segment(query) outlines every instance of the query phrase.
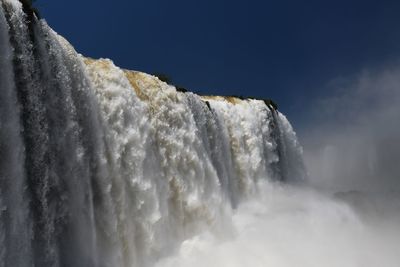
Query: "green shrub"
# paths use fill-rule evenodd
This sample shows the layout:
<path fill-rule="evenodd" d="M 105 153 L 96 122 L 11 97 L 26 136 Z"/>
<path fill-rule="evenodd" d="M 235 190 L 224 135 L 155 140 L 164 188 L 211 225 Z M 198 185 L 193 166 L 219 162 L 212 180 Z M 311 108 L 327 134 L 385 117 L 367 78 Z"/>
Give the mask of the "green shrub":
<path fill-rule="evenodd" d="M 278 105 L 271 99 L 265 99 L 263 100 L 265 104 L 269 107 L 271 107 L 275 110 L 278 110 Z"/>
<path fill-rule="evenodd" d="M 153 75 L 155 76 L 160 80 L 168 84 L 171 84 L 172 80 L 171 81 L 170 77 L 165 74 L 161 73 L 154 73 Z"/>
<path fill-rule="evenodd" d="M 27 15 L 28 21 L 30 23 L 34 22 L 35 18 L 40 19 L 41 17 L 39 11 L 36 7 L 33 6 L 33 3 L 37 1 L 33 0 L 19 0 L 22 4 L 24 13 Z"/>

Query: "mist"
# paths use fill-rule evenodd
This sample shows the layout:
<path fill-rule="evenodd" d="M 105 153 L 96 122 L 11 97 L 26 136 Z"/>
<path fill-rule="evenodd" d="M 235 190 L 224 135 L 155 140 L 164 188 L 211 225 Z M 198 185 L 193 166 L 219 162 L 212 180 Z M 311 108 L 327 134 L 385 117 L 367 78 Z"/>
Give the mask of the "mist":
<path fill-rule="evenodd" d="M 337 78 L 326 86 L 334 93 L 329 97 L 318 100 L 312 110 L 313 117 L 312 126 L 301 134 L 304 148 L 304 156 L 309 172 L 309 178 L 312 185 L 326 190 L 337 191 L 347 191 L 352 190 L 374 192 L 400 191 L 400 167 L 398 163 L 400 158 L 400 68 L 392 68 L 375 72 L 365 71 L 352 78 Z"/>
<path fill-rule="evenodd" d="M 364 202 L 365 211 L 349 204 L 348 195 L 340 196 L 331 196 L 308 189 L 279 184 L 265 184 L 262 196 L 240 206 L 233 217 L 233 231 L 230 238 L 220 239 L 210 230 L 185 241 L 175 255 L 162 260 L 158 263 L 157 267 L 198 267 L 202 266 L 217 267 L 288 267 L 292 266 L 301 267 L 356 267 L 374 267 L 378 266 L 393 267 L 398 266 L 400 231 L 398 226 L 400 201 L 385 209 L 394 217 L 387 216 L 383 219 L 375 213 L 369 213 L 374 209 L 371 200 Z"/>

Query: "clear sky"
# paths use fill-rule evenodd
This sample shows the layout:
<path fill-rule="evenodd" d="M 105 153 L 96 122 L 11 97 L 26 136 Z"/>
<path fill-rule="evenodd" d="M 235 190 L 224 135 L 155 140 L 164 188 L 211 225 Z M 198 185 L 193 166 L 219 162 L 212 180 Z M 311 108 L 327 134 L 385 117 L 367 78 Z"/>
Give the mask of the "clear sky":
<path fill-rule="evenodd" d="M 61 1 L 39 0 L 35 4 L 51 27 L 70 41 L 79 53 L 95 58 L 104 57 L 110 58 L 120 67 L 152 73 L 165 73 L 178 85 L 202 94 L 255 96 L 274 99 L 282 110 L 297 127 L 307 122 L 307 110 L 317 99 L 332 95 L 332 81 L 357 75 L 364 70 L 374 70 L 398 64 L 400 57 L 400 1 L 350 1 L 285 1 L 249 0 L 245 1 L 203 0 L 113 0 L 77 0 Z"/>

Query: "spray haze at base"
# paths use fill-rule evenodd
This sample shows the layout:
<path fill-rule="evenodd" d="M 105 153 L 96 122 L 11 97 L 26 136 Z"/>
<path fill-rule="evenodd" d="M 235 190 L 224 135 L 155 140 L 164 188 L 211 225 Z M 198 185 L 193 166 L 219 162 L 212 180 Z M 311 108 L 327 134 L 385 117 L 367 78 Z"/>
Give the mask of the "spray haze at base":
<path fill-rule="evenodd" d="M 349 201 L 307 189 L 278 184 L 272 185 L 263 186 L 262 197 L 245 203 L 238 209 L 233 217 L 234 232 L 231 239 L 217 239 L 212 234 L 207 232 L 185 241 L 176 256 L 162 260 L 156 267 L 196 267 L 200 266 L 221 267 L 263 267 L 267 266 L 280 267 L 298 266 L 303 267 L 314 267 L 322 266 L 333 267 L 342 266 L 347 267 L 364 266 L 368 267 L 383 266 L 394 267 L 398 265 L 400 230 L 398 224 L 399 220 L 400 202 L 398 197 L 387 197 L 383 203 L 381 198 L 374 200 L 369 196 L 365 197 L 361 202 L 365 209 L 349 205 Z M 383 208 L 377 203 L 386 204 L 391 203 L 390 207 L 386 206 L 384 210 L 377 212 L 376 208 Z"/>

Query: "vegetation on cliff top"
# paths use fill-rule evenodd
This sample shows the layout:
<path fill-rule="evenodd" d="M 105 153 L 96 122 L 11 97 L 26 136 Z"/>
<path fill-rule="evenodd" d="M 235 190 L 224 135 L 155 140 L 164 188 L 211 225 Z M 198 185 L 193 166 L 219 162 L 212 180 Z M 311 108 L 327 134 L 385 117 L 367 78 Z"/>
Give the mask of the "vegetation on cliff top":
<path fill-rule="evenodd" d="M 271 111 L 274 110 L 278 110 L 278 105 L 271 99 L 266 99 L 249 96 L 235 95 L 231 95 L 227 96 L 221 96 L 224 97 L 229 97 L 236 98 L 242 100 L 251 99 L 260 100 L 264 102 L 268 107 Z M 179 92 L 184 92 L 182 93 L 190 92 L 190 91 L 184 88 L 173 84 L 172 79 L 167 75 L 163 73 L 154 73 L 153 75 L 155 76 L 160 80 L 168 84 L 175 86 L 176 90 Z M 209 105 L 208 101 L 207 100 L 206 103 L 208 107 Z"/>
<path fill-rule="evenodd" d="M 34 6 L 34 2 L 35 4 L 36 0 L 19 0 L 22 4 L 24 13 L 27 15 L 29 23 L 32 23 L 34 20 L 35 15 L 37 19 L 39 19 L 41 18 L 39 10 L 35 7 Z"/>

